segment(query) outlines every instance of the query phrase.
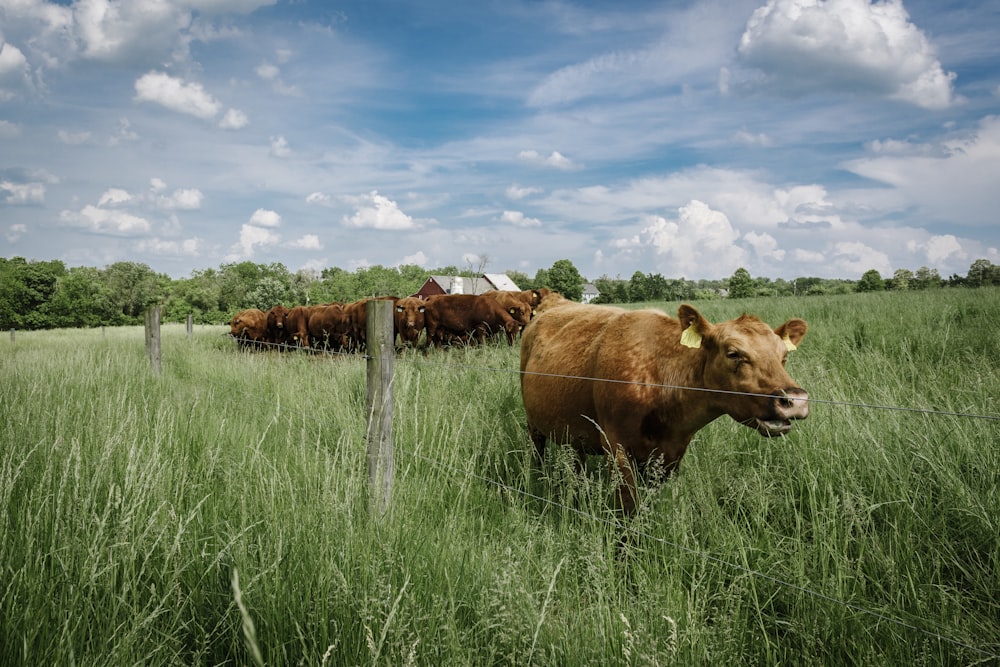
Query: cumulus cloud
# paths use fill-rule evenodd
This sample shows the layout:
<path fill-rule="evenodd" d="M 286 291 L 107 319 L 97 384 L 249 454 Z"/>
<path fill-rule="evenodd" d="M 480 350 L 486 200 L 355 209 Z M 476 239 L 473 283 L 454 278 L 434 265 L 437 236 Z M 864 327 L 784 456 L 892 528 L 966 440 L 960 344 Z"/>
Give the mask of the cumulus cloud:
<path fill-rule="evenodd" d="M 310 204 L 326 206 L 330 206 L 332 202 L 332 198 L 327 194 L 320 192 L 313 192 L 307 196 L 305 201 Z"/>
<path fill-rule="evenodd" d="M 547 156 L 544 156 L 534 150 L 525 150 L 518 153 L 518 158 L 523 161 L 538 166 L 553 168 L 559 170 L 567 171 L 581 168 L 570 159 L 564 156 L 559 151 L 554 151 Z"/>
<path fill-rule="evenodd" d="M 907 248 L 912 252 L 922 254 L 931 266 L 938 266 L 951 260 L 959 260 L 964 261 L 968 260 L 969 256 L 958 239 L 953 235 L 948 234 L 944 235 L 934 235 L 924 242 L 910 241 Z"/>
<path fill-rule="evenodd" d="M 27 226 L 24 224 L 11 224 L 5 233 L 5 237 L 9 243 L 15 243 L 21 239 L 27 232 Z"/>
<path fill-rule="evenodd" d="M 243 111 L 231 108 L 224 114 L 219 124 L 219 128 L 227 130 L 237 130 L 241 129 L 249 124 L 249 118 Z"/>
<path fill-rule="evenodd" d="M 280 235 L 268 229 L 250 224 L 242 224 L 239 239 L 234 249 L 239 252 L 238 258 L 247 259 L 253 257 L 255 252 L 258 247 L 267 247 L 276 246 L 280 241 Z"/>
<path fill-rule="evenodd" d="M 317 235 L 313 234 L 307 234 L 289 243 L 289 247 L 307 250 L 319 250 L 323 247 Z"/>
<path fill-rule="evenodd" d="M 627 257 L 638 260 L 645 252 L 652 251 L 656 257 L 656 263 L 672 275 L 689 275 L 702 273 L 705 265 L 709 263 L 719 275 L 727 275 L 743 264 L 746 258 L 746 251 L 736 244 L 740 236 L 725 214 L 698 200 L 693 200 L 678 210 L 677 220 L 669 220 L 660 216 L 648 216 L 641 230 L 633 236 L 614 240 L 611 245 Z"/>
<path fill-rule="evenodd" d="M 779 248 L 777 241 L 774 237 L 767 233 L 759 233 L 750 231 L 742 237 L 752 248 L 757 257 L 764 260 L 769 260 L 782 261 L 786 255 L 785 250 Z"/>
<path fill-rule="evenodd" d="M 135 81 L 136 100 L 156 103 L 176 112 L 192 115 L 204 119 L 210 119 L 218 114 L 222 105 L 214 98 L 198 83 L 187 83 L 180 79 L 161 72 L 149 72 Z"/>
<path fill-rule="evenodd" d="M 280 226 L 282 221 L 281 216 L 275 211 L 259 208 L 253 213 L 248 221 L 250 225 L 261 227 L 275 228 Z"/>
<path fill-rule="evenodd" d="M 125 190 L 118 188 L 110 188 L 102 194 L 98 201 L 98 207 L 114 206 L 128 202 L 132 199 L 132 195 Z"/>
<path fill-rule="evenodd" d="M 426 266 L 428 262 L 428 258 L 423 251 L 419 251 L 416 253 L 403 257 L 398 264 L 398 266 L 407 266 L 411 265 L 422 266 Z"/>
<path fill-rule="evenodd" d="M 507 198 L 517 201 L 533 195 L 542 193 L 542 189 L 537 187 L 523 187 L 516 184 L 512 184 L 505 191 Z"/>
<path fill-rule="evenodd" d="M 197 238 L 186 239 L 178 241 L 174 240 L 165 240 L 157 238 L 145 239 L 136 242 L 135 247 L 137 251 L 156 255 L 172 257 L 195 257 L 199 256 L 202 243 L 201 239 Z"/>
<path fill-rule="evenodd" d="M 851 94 L 863 92 L 897 99 L 929 109 L 948 108 L 954 101 L 952 82 L 956 75 L 944 71 L 934 49 L 925 36 L 911 21 L 900 0 L 889 0 L 873 3 L 868 0 L 769 0 L 767 4 L 754 11 L 740 40 L 738 51 L 744 63 L 762 72 L 767 85 L 785 93 L 794 95 L 839 90 Z"/>
<path fill-rule="evenodd" d="M 9 181 L 0 181 L 0 192 L 6 192 L 6 196 L 2 199 L 5 203 L 13 205 L 38 205 L 44 203 L 46 190 L 44 184 L 37 182 L 21 183 L 17 183 Z"/>
<path fill-rule="evenodd" d="M 203 194 L 199 189 L 193 188 L 175 189 L 169 196 L 159 196 L 155 198 L 155 204 L 161 208 L 171 210 L 195 210 L 200 209 L 203 198 Z"/>
<path fill-rule="evenodd" d="M 276 136 L 270 138 L 271 144 L 270 151 L 273 156 L 278 157 L 286 157 L 290 156 L 292 152 L 285 137 L 283 136 Z"/>
<path fill-rule="evenodd" d="M 0 102 L 6 101 L 32 91 L 34 89 L 30 67 L 24 53 L 14 45 L 4 41 L 0 34 Z"/>
<path fill-rule="evenodd" d="M 375 191 L 360 197 L 351 198 L 356 206 L 355 211 L 351 216 L 344 216 L 341 221 L 345 226 L 355 228 L 367 228 L 385 230 L 400 230 L 413 229 L 417 226 L 412 217 L 401 211 L 396 203 Z"/>
<path fill-rule="evenodd" d="M 81 228 L 94 233 L 115 236 L 141 236 L 149 233 L 152 228 L 151 223 L 144 218 L 119 209 L 109 209 L 91 205 L 87 205 L 79 212 L 65 210 L 61 212 L 60 219 L 67 225 Z"/>
<path fill-rule="evenodd" d="M 505 210 L 499 219 L 506 224 L 510 224 L 516 227 L 526 228 L 531 227 L 540 227 L 542 223 L 538 219 L 527 217 L 521 212 Z"/>
<path fill-rule="evenodd" d="M 857 241 L 850 242 L 838 242 L 833 245 L 833 261 L 840 271 L 841 275 L 858 276 L 869 270 L 874 269 L 884 276 L 892 275 L 893 267 L 888 254 Z"/>

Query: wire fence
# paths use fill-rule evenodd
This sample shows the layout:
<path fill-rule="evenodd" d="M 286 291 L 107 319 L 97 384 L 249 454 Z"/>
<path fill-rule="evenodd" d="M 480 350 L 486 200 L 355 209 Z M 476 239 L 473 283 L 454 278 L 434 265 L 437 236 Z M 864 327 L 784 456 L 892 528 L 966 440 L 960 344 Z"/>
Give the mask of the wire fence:
<path fill-rule="evenodd" d="M 707 552 L 691 548 L 638 529 L 619 518 L 613 519 L 593 514 L 467 469 L 463 469 L 434 458 L 412 451 L 399 453 L 428 464 L 452 475 L 472 479 L 533 501 L 539 502 L 591 522 L 608 526 L 632 536 L 673 549 L 816 599 L 848 609 L 854 612 L 974 653 L 986 660 L 1000 660 L 1000 653 L 947 636 L 929 629 L 934 623 L 923 619 L 911 622 L 853 603 L 760 571 Z M 809 402 L 839 407 L 921 414 L 936 417 L 964 418 L 994 422 L 1000 421 L 1000 415 L 994 415 L 848 401 L 831 400 L 809 397 Z M 396 364 L 403 365 L 434 367 L 469 371 L 473 370 L 519 376 L 523 373 L 518 369 L 465 363 L 451 359 L 432 359 L 429 350 L 424 350 L 424 358 L 419 359 L 409 355 L 397 355 Z M 599 382 L 634 384 L 674 390 L 714 393 L 774 398 L 770 395 L 654 383 L 641 383 L 593 377 L 586 377 L 552 374 L 538 374 L 552 377 Z M 280 344 L 260 343 L 259 349 L 278 349 L 291 352 L 357 361 L 366 361 L 370 358 L 364 352 L 295 347 Z M 445 349 L 439 356 L 445 357 L 449 352 Z M 256 400 L 268 400 L 255 395 Z"/>

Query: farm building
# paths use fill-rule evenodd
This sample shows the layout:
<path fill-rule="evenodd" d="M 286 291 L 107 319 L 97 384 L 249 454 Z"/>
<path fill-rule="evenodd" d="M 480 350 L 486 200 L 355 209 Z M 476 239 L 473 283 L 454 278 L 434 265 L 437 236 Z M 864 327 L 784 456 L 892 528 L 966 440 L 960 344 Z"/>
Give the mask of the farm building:
<path fill-rule="evenodd" d="M 505 291 L 520 291 L 519 287 L 505 274 L 483 274 L 476 277 L 446 276 L 430 276 L 421 287 L 414 296 L 425 298 L 432 295 L 451 294 L 481 294 L 485 292 L 494 290 Z"/>
<path fill-rule="evenodd" d="M 584 283 L 582 287 L 581 303 L 590 303 L 600 295 L 599 289 L 593 283 Z"/>

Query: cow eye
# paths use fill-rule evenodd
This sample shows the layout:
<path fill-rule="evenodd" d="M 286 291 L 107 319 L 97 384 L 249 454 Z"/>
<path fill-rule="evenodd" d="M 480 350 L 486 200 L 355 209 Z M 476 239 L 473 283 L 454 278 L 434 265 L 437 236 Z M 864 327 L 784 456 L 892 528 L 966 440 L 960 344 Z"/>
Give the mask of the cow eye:
<path fill-rule="evenodd" d="M 726 355 L 729 360 L 738 362 L 742 360 L 742 356 L 739 351 L 735 350 L 729 350 Z"/>

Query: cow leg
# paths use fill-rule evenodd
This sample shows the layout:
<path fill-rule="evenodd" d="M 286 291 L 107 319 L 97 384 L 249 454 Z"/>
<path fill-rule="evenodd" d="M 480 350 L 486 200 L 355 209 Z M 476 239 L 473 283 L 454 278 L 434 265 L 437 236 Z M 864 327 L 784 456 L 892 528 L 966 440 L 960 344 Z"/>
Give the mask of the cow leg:
<path fill-rule="evenodd" d="M 544 456 L 547 437 L 543 432 L 534 429 L 529 426 L 529 435 L 535 447 L 535 453 L 540 464 L 544 461 Z"/>
<path fill-rule="evenodd" d="M 614 444 L 609 455 L 609 460 L 612 476 L 619 480 L 617 495 L 617 507 L 626 515 L 634 515 L 637 498 L 637 491 L 634 470 L 634 463 L 621 444 Z"/>

